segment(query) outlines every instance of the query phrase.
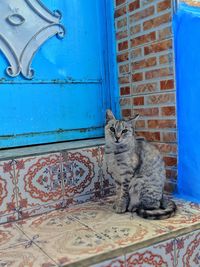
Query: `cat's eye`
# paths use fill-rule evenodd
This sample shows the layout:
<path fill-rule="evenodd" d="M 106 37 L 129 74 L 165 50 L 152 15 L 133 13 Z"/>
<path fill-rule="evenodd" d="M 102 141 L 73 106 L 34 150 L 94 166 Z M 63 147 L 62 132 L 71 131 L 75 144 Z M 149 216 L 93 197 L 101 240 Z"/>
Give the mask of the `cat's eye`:
<path fill-rule="evenodd" d="M 125 128 L 122 132 L 123 134 L 128 132 L 127 128 L 126 130 Z"/>
<path fill-rule="evenodd" d="M 110 127 L 110 131 L 115 132 L 115 128 L 114 127 Z"/>

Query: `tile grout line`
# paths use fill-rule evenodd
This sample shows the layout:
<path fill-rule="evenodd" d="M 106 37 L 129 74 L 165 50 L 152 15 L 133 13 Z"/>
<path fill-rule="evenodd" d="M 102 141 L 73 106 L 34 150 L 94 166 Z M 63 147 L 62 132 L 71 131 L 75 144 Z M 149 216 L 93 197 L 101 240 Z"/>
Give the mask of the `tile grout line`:
<path fill-rule="evenodd" d="M 34 240 L 29 237 L 29 235 L 28 235 L 19 227 L 18 223 L 15 223 L 15 225 L 20 232 L 23 233 L 24 237 L 25 235 L 31 243 L 32 244 L 33 244 L 38 248 L 39 248 L 40 251 L 44 254 L 56 264 L 56 266 L 59 266 L 56 261 L 47 254 Z"/>

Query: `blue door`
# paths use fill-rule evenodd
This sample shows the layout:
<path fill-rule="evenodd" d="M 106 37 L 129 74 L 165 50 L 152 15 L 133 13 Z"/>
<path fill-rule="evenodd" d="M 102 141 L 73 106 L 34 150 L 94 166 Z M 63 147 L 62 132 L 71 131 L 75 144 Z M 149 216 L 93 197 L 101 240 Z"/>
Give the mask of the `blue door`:
<path fill-rule="evenodd" d="M 0 23 L 5 26 L 0 31 L 0 148 L 56 142 L 67 140 L 99 137 L 103 135 L 105 109 L 111 105 L 108 69 L 109 56 L 108 45 L 108 36 L 106 4 L 106 0 L 29 0 L 9 0 L 0 2 Z"/>

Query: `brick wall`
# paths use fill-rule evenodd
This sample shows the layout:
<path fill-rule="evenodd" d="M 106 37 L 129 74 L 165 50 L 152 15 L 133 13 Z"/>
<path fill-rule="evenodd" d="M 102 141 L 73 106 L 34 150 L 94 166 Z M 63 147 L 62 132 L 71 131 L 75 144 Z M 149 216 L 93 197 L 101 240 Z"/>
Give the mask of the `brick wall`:
<path fill-rule="evenodd" d="M 171 0 L 115 0 L 115 21 L 117 45 L 117 52 L 118 72 L 120 91 L 120 104 L 123 117 L 129 117 L 136 113 L 140 113 L 141 117 L 136 126 L 138 135 L 144 136 L 158 147 L 163 154 L 166 166 L 168 181 L 166 185 L 166 189 L 172 191 L 176 182 L 177 166 L 176 123 L 175 88 L 174 75 L 174 64 L 173 43 L 172 24 L 171 22 L 173 13 L 173 9 Z"/>

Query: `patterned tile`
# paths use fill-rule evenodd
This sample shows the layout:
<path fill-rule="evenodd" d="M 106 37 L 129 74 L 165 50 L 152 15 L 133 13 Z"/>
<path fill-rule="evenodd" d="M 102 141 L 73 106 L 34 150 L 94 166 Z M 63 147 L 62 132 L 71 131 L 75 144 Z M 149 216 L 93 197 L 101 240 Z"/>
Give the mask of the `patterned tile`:
<path fill-rule="evenodd" d="M 166 234 L 168 231 L 162 228 L 157 225 L 151 225 L 148 220 L 143 220 L 134 215 L 132 215 L 129 213 L 121 214 L 117 214 L 112 211 L 111 202 L 108 206 L 104 203 L 90 203 L 83 205 L 78 206 L 73 208 L 70 212 L 71 216 L 78 220 L 92 229 L 97 233 L 101 234 L 109 240 L 111 240 L 116 247 L 122 247 L 131 246 L 139 242 L 144 242 L 150 238 L 154 238 L 160 235 Z"/>
<path fill-rule="evenodd" d="M 154 225 L 158 225 L 163 228 L 167 229 L 169 231 L 182 229 L 188 227 L 195 226 L 193 225 L 198 225 L 200 221 L 200 214 L 199 205 L 195 204 L 191 202 L 182 201 L 177 199 L 174 199 L 177 205 L 177 211 L 174 217 L 164 220 L 154 221 L 150 222 Z"/>
<path fill-rule="evenodd" d="M 114 195 L 115 193 L 115 182 L 113 178 L 109 172 L 108 171 L 106 164 L 104 152 L 104 146 L 100 146 L 102 147 L 99 147 L 101 169 L 102 171 L 102 185 L 103 195 L 105 196 Z"/>
<path fill-rule="evenodd" d="M 156 267 L 160 266 L 165 267 L 175 267 L 175 261 L 174 257 L 175 253 L 174 246 L 174 241 L 172 240 L 168 240 L 168 241 L 151 246 L 126 255 L 126 267 L 151 267 Z"/>
<path fill-rule="evenodd" d="M 18 208 L 20 211 L 20 218 L 25 218 L 34 215 L 60 207 L 63 198 L 62 185 L 62 181 L 60 165 L 60 156 L 59 152 L 54 154 L 49 154 L 41 156 L 37 156 L 18 159 L 15 162 L 15 176 L 17 184 L 17 188 Z"/>
<path fill-rule="evenodd" d="M 176 257 L 176 262 L 175 266 L 178 267 L 183 267 L 181 266 L 188 267 L 199 267 L 200 265 L 200 231 L 196 231 L 187 235 L 182 236 L 175 239 Z"/>
<path fill-rule="evenodd" d="M 14 175 L 13 161 L 0 161 L 0 224 L 10 221 L 15 221 L 18 217 L 17 208 L 16 191 Z"/>
<path fill-rule="evenodd" d="M 28 239 L 15 225 L 9 224 L 5 224 L 0 227 L 0 266 L 13 267 L 19 266 L 21 267 L 32 266 L 30 267 L 46 266 L 50 267 L 57 266 L 52 260 L 41 251 L 38 247 L 34 245 L 33 240 Z M 36 236 L 33 238 L 37 238 Z"/>
<path fill-rule="evenodd" d="M 38 246 L 48 255 L 49 255 L 61 266 L 65 264 L 71 263 L 86 259 L 92 256 L 101 254 L 104 252 L 108 252 L 114 249 L 114 245 L 110 242 L 103 236 L 93 231 L 85 225 L 79 222 L 71 216 L 71 213 L 67 210 L 58 210 L 53 212 L 32 218 L 23 221 L 17 222 L 19 227 L 32 241 L 35 236 L 34 243 Z"/>
<path fill-rule="evenodd" d="M 64 182 L 65 198 L 76 198 L 84 195 L 95 194 L 98 199 L 101 195 L 101 175 L 99 163 L 99 150 L 97 146 L 93 148 L 83 149 L 67 151 L 63 151 L 61 159 L 62 159 L 62 173 Z"/>
<path fill-rule="evenodd" d="M 125 258 L 126 257 L 123 256 L 119 257 L 109 260 L 90 266 L 92 267 L 123 267 L 127 266 L 125 264 Z"/>

